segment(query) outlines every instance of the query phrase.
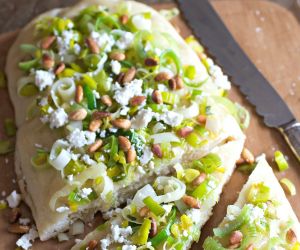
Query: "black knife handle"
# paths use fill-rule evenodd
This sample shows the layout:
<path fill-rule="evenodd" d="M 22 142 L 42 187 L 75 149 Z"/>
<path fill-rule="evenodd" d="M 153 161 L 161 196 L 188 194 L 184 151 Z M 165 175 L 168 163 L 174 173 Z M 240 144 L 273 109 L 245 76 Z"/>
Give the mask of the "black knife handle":
<path fill-rule="evenodd" d="M 300 161 L 300 123 L 296 121 L 294 121 L 290 123 L 284 126 L 283 126 L 279 129 L 282 134 L 292 150 L 298 160 Z"/>

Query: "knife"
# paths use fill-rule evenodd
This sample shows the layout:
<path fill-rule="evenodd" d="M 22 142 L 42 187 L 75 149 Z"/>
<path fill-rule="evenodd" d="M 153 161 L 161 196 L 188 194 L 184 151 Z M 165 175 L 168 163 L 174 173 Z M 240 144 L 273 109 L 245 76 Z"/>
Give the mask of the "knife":
<path fill-rule="evenodd" d="M 196 38 L 200 40 L 203 45 L 208 49 L 208 53 L 216 58 L 216 62 L 221 66 L 226 74 L 233 78 L 234 84 L 238 86 L 249 102 L 256 107 L 256 112 L 263 117 L 264 122 L 268 127 L 277 128 L 282 134 L 298 160 L 300 161 L 300 124 L 296 119 L 288 107 L 271 85 L 258 70 L 242 50 L 211 5 L 208 0 L 177 0 L 180 10 L 188 24 L 191 28 Z"/>

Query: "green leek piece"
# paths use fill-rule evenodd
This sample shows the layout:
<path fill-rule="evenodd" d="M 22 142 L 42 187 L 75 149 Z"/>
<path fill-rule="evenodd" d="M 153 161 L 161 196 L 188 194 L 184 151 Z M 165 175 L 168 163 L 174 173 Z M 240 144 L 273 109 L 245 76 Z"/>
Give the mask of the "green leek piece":
<path fill-rule="evenodd" d="M 38 62 L 38 59 L 34 59 L 27 61 L 23 62 L 19 62 L 18 66 L 19 66 L 20 69 L 24 71 L 28 71 L 33 68 L 37 66 Z"/>
<path fill-rule="evenodd" d="M 84 170 L 85 168 L 84 164 L 82 164 L 78 161 L 71 160 L 64 169 L 64 173 L 66 176 L 69 175 L 76 175 Z"/>
<path fill-rule="evenodd" d="M 189 145 L 191 145 L 193 147 L 198 147 L 200 146 L 202 141 L 199 135 L 195 132 L 191 132 L 185 139 Z"/>
<path fill-rule="evenodd" d="M 104 28 L 108 27 L 110 29 L 108 30 L 115 29 L 119 29 L 121 28 L 118 19 L 117 15 L 108 15 L 106 16 L 101 16 L 97 18 L 95 25 L 95 29 L 98 31 Z"/>
<path fill-rule="evenodd" d="M 0 200 L 0 210 L 6 209 L 8 207 L 6 202 L 4 200 Z"/>
<path fill-rule="evenodd" d="M 97 84 L 95 80 L 93 78 L 86 74 L 85 73 L 82 77 L 82 82 L 87 85 L 90 89 L 94 90 L 97 89 Z"/>
<path fill-rule="evenodd" d="M 209 154 L 198 160 L 195 160 L 193 163 L 194 167 L 198 168 L 206 173 L 211 173 L 215 172 L 216 169 L 221 166 L 222 163 L 220 158 L 217 154 L 211 153 L 209 153 Z"/>
<path fill-rule="evenodd" d="M 284 156 L 281 151 L 277 151 L 274 153 L 275 161 L 278 167 L 280 172 L 287 170 L 289 166 L 287 161 L 286 160 Z"/>
<path fill-rule="evenodd" d="M 165 213 L 165 209 L 150 196 L 147 197 L 143 200 L 144 204 L 148 207 L 150 211 L 154 213 L 156 216 L 160 216 L 164 214 Z"/>
<path fill-rule="evenodd" d="M 184 79 L 184 81 L 185 85 L 186 85 L 192 88 L 199 88 L 210 78 L 208 77 L 202 81 L 198 82 L 193 82 L 191 81 L 187 78 Z"/>
<path fill-rule="evenodd" d="M 97 74 L 94 78 L 97 83 L 97 91 L 101 93 L 101 94 L 105 94 L 107 92 L 111 89 L 111 81 L 109 81 L 107 76 L 104 70 L 103 70 Z"/>
<path fill-rule="evenodd" d="M 91 70 L 96 70 L 99 62 L 101 60 L 101 56 L 96 54 L 91 54 L 87 55 L 84 59 L 84 62 L 87 67 Z"/>
<path fill-rule="evenodd" d="M 270 187 L 266 186 L 263 182 L 259 183 L 256 183 L 251 186 L 247 196 L 248 203 L 249 202 L 253 204 L 257 204 L 263 202 L 267 202 L 270 198 Z"/>
<path fill-rule="evenodd" d="M 176 217 L 176 210 L 177 209 L 173 208 L 168 216 L 167 221 L 167 225 L 156 235 L 151 239 L 150 238 L 151 246 L 156 247 L 167 240 L 171 233 L 170 234 L 170 229 L 173 224 L 174 224 Z"/>
<path fill-rule="evenodd" d="M 245 174 L 249 174 L 247 175 L 251 174 L 254 169 L 255 169 L 256 165 L 257 164 L 243 164 L 239 166 L 238 167 L 238 171 L 239 171 Z"/>
<path fill-rule="evenodd" d="M 111 135 L 113 136 L 110 137 L 110 142 L 111 143 L 107 144 L 109 148 L 108 147 L 109 153 L 109 160 L 107 164 L 108 167 L 113 167 L 115 164 L 115 159 L 114 161 L 115 156 L 118 152 L 119 148 L 118 145 L 118 141 L 116 137 L 116 136 Z"/>
<path fill-rule="evenodd" d="M 296 189 L 294 184 L 287 178 L 284 178 L 280 180 L 280 182 L 284 189 L 288 194 L 292 196 L 296 195 Z"/>
<path fill-rule="evenodd" d="M 209 237 L 205 239 L 203 246 L 204 250 L 225 250 L 228 248 L 224 248 L 220 242 L 219 242 L 215 239 L 211 237 Z"/>
<path fill-rule="evenodd" d="M 154 39 L 153 35 L 150 32 L 145 30 L 141 30 L 141 31 L 136 32 L 133 42 L 133 47 L 135 54 L 141 62 L 142 61 L 147 57 L 147 54 L 144 49 L 144 43 L 149 42 L 151 43 Z"/>
<path fill-rule="evenodd" d="M 0 71 L 0 88 L 5 88 L 6 86 L 6 78 L 4 72 Z"/>
<path fill-rule="evenodd" d="M 129 139 L 131 143 L 134 147 L 138 156 L 141 156 L 143 154 L 144 150 L 145 141 L 144 137 L 139 134 L 133 130 L 129 130 L 125 132 L 125 134 Z"/>
<path fill-rule="evenodd" d="M 232 232 L 239 229 L 240 228 L 244 225 L 248 223 L 251 217 L 251 209 L 249 206 L 245 205 L 242 209 L 239 215 L 232 221 L 228 222 L 228 224 L 226 227 L 218 228 L 213 229 L 214 235 L 218 237 L 222 238 L 229 235 Z"/>
<path fill-rule="evenodd" d="M 204 198 L 212 189 L 213 188 L 208 185 L 208 181 L 207 179 L 198 186 L 197 187 L 192 193 L 192 196 L 200 200 Z"/>
<path fill-rule="evenodd" d="M 167 104 L 174 105 L 176 98 L 175 94 L 170 92 L 161 92 L 163 103 Z"/>
<path fill-rule="evenodd" d="M 15 136 L 16 132 L 16 127 L 13 119 L 9 118 L 8 118 L 4 120 L 4 124 L 5 134 L 10 137 L 11 136 Z"/>
<path fill-rule="evenodd" d="M 169 49 L 165 51 L 160 55 L 160 62 L 163 64 L 169 63 L 170 61 L 174 63 L 176 67 L 177 73 L 178 75 L 182 75 L 182 66 L 180 58 L 177 55 L 173 50 Z"/>
<path fill-rule="evenodd" d="M 37 49 L 37 47 L 31 44 L 21 44 L 20 47 L 21 51 L 22 51 L 26 53 L 35 53 Z"/>
<path fill-rule="evenodd" d="M 85 84 L 83 87 L 84 95 L 87 99 L 88 109 L 92 110 L 96 109 L 97 105 L 96 98 L 93 92 L 88 85 Z"/>
<path fill-rule="evenodd" d="M 37 87 L 33 84 L 29 83 L 22 87 L 20 91 L 19 92 L 20 95 L 26 97 L 28 97 L 36 95 L 39 91 Z"/>
<path fill-rule="evenodd" d="M 137 233 L 136 231 L 132 237 L 132 241 L 133 243 L 138 245 L 142 245 L 146 244 L 148 240 L 148 236 L 151 228 L 151 220 L 147 218 L 145 218 L 142 224 L 138 230 Z"/>
<path fill-rule="evenodd" d="M 1 140 L 0 143 L 0 155 L 9 153 L 10 152 L 14 151 L 14 145 L 12 141 L 10 140 Z"/>
<path fill-rule="evenodd" d="M 31 163 L 35 169 L 43 169 L 48 167 L 49 166 L 48 161 L 48 155 L 50 155 L 46 152 L 44 152 L 40 151 L 42 152 L 37 152 L 37 154 L 31 158 Z"/>
<path fill-rule="evenodd" d="M 184 76 L 192 80 L 195 78 L 196 74 L 196 70 L 195 66 L 191 65 L 187 66 L 186 67 L 184 70 Z"/>

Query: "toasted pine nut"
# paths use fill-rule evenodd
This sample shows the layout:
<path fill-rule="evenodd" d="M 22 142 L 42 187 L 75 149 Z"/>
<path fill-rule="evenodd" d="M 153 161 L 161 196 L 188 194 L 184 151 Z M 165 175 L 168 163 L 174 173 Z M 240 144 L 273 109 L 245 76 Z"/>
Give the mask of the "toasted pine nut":
<path fill-rule="evenodd" d="M 131 126 L 131 121 L 127 119 L 117 118 L 119 119 L 116 119 L 111 122 L 113 126 L 121 129 L 128 130 Z"/>
<path fill-rule="evenodd" d="M 44 54 L 42 57 L 42 63 L 44 68 L 46 69 L 50 69 L 54 66 L 55 62 L 53 58 L 49 55 L 48 54 Z"/>
<path fill-rule="evenodd" d="M 75 96 L 75 100 L 77 103 L 81 103 L 83 99 L 84 93 L 83 94 L 83 89 L 81 85 L 77 85 L 76 87 Z"/>
<path fill-rule="evenodd" d="M 121 148 L 124 152 L 127 152 L 131 147 L 131 143 L 127 137 L 123 136 L 118 136 L 118 141 Z"/>
<path fill-rule="evenodd" d="M 243 238 L 243 233 L 242 235 L 241 231 L 237 230 L 235 231 L 234 231 L 230 234 L 229 241 L 230 245 L 240 244 Z"/>
<path fill-rule="evenodd" d="M 90 124 L 89 125 L 89 131 L 94 132 L 95 132 L 99 129 L 102 124 L 102 121 L 98 119 L 99 120 L 91 120 Z"/>
<path fill-rule="evenodd" d="M 184 127 L 180 129 L 179 129 L 177 133 L 179 137 L 185 138 L 186 137 L 192 132 L 193 132 L 193 128 L 191 127 L 186 126 L 188 127 Z"/>
<path fill-rule="evenodd" d="M 17 224 L 12 224 L 8 226 L 8 232 L 18 234 L 24 234 L 29 232 L 30 228 L 29 226 Z"/>
<path fill-rule="evenodd" d="M 50 48 L 51 44 L 52 45 L 56 38 L 55 36 L 49 36 L 44 38 L 43 38 L 41 42 L 41 48 L 46 50 L 46 49 Z"/>
<path fill-rule="evenodd" d="M 56 76 L 57 75 L 60 74 L 62 71 L 63 73 L 63 71 L 65 68 L 65 64 L 62 62 L 60 62 L 57 66 L 54 72 Z"/>
<path fill-rule="evenodd" d="M 200 205 L 197 199 L 191 196 L 185 195 L 182 197 L 182 201 L 187 205 L 192 208 L 196 208 L 199 209 L 200 207 Z"/>
<path fill-rule="evenodd" d="M 87 248 L 87 250 L 95 250 L 96 249 L 98 244 L 97 240 L 93 240 L 89 241 Z"/>
<path fill-rule="evenodd" d="M 168 82 L 168 83 L 170 90 L 175 90 L 177 88 L 176 84 L 176 80 L 173 78 L 171 78 Z"/>
<path fill-rule="evenodd" d="M 126 57 L 124 53 L 115 51 L 116 52 L 112 52 L 110 55 L 110 59 L 112 60 L 121 61 L 125 60 Z"/>
<path fill-rule="evenodd" d="M 125 74 L 122 80 L 122 83 L 125 84 L 131 82 L 134 78 L 136 73 L 136 69 L 133 67 L 129 69 Z"/>
<path fill-rule="evenodd" d="M 205 124 L 206 122 L 206 116 L 204 115 L 198 115 L 197 117 L 197 121 L 201 124 Z"/>
<path fill-rule="evenodd" d="M 69 119 L 75 121 L 81 121 L 85 119 L 87 115 L 87 111 L 83 108 L 81 108 L 79 109 L 74 111 L 69 114 Z"/>
<path fill-rule="evenodd" d="M 182 78 L 178 75 L 177 74 L 174 78 L 176 82 L 176 89 L 181 89 L 185 86 L 184 85 Z"/>
<path fill-rule="evenodd" d="M 162 96 L 159 90 L 154 90 L 152 94 L 152 99 L 155 103 L 160 104 L 163 102 Z"/>
<path fill-rule="evenodd" d="M 145 206 L 143 207 L 139 210 L 139 213 L 140 217 L 144 218 L 144 217 L 148 216 L 150 211 L 148 207 Z"/>
<path fill-rule="evenodd" d="M 162 149 L 161 151 L 161 146 L 158 144 L 153 144 L 151 149 L 154 155 L 158 157 L 158 158 L 162 158 L 163 156 Z"/>
<path fill-rule="evenodd" d="M 254 156 L 249 149 L 245 148 L 244 148 L 242 152 L 242 157 L 246 162 L 250 164 L 254 163 L 255 159 Z"/>
<path fill-rule="evenodd" d="M 100 49 L 98 45 L 94 39 L 90 37 L 86 39 L 87 44 L 92 53 L 97 54 L 99 54 L 100 50 Z"/>
<path fill-rule="evenodd" d="M 112 100 L 110 96 L 108 95 L 103 95 L 101 98 L 102 103 L 107 106 L 110 107 L 112 104 Z"/>
<path fill-rule="evenodd" d="M 240 165 L 245 163 L 245 160 L 241 157 L 236 161 L 236 165 Z"/>
<path fill-rule="evenodd" d="M 155 219 L 153 218 L 151 218 L 151 228 L 149 233 L 149 237 L 151 237 L 151 238 L 155 236 L 157 233 L 157 223 Z"/>
<path fill-rule="evenodd" d="M 166 81 L 171 79 L 172 77 L 170 74 L 170 73 L 164 71 L 159 73 L 158 73 L 155 78 L 155 81 L 160 81 L 158 82 L 162 81 Z"/>
<path fill-rule="evenodd" d="M 122 15 L 121 14 L 120 19 L 121 24 L 125 25 L 125 23 L 126 25 L 129 19 L 128 15 Z"/>
<path fill-rule="evenodd" d="M 193 180 L 192 183 L 193 186 L 198 186 L 205 181 L 206 177 L 206 174 L 204 173 L 200 173 L 200 175 Z"/>
<path fill-rule="evenodd" d="M 133 162 L 136 158 L 136 152 L 134 148 L 130 148 L 127 152 L 127 163 L 129 163 Z"/>
<path fill-rule="evenodd" d="M 294 231 L 292 230 L 294 229 L 289 229 L 286 234 L 286 241 L 291 244 L 295 244 L 297 241 L 297 237 Z"/>
<path fill-rule="evenodd" d="M 89 146 L 88 151 L 89 153 L 93 153 L 95 152 L 102 146 L 103 142 L 101 139 L 97 139 L 94 143 Z"/>
<path fill-rule="evenodd" d="M 146 58 L 144 62 L 145 65 L 151 67 L 159 65 L 158 64 L 157 60 L 153 58 Z"/>
<path fill-rule="evenodd" d="M 93 111 L 92 118 L 93 119 L 101 119 L 111 117 L 111 113 L 103 111 L 95 111 L 94 113 Z"/>
<path fill-rule="evenodd" d="M 145 96 L 135 96 L 131 98 L 130 101 L 130 105 L 133 106 L 138 106 L 144 102 L 146 98 Z"/>

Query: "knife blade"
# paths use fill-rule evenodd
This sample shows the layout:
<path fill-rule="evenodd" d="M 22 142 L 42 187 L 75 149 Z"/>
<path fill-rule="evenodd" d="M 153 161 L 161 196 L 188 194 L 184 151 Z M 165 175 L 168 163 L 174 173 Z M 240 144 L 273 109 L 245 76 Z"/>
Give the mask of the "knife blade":
<path fill-rule="evenodd" d="M 192 30 L 195 36 L 207 50 L 209 55 L 213 56 L 215 60 L 223 69 L 226 74 L 233 79 L 233 83 L 238 86 L 240 90 L 246 97 L 249 102 L 254 105 L 258 114 L 263 117 L 265 124 L 270 127 L 279 129 L 288 143 L 298 160 L 300 161 L 300 124 L 296 119 L 288 107 L 279 95 L 261 73 L 257 69 L 234 39 L 227 28 L 211 5 L 208 0 L 177 0 L 181 13 Z"/>

